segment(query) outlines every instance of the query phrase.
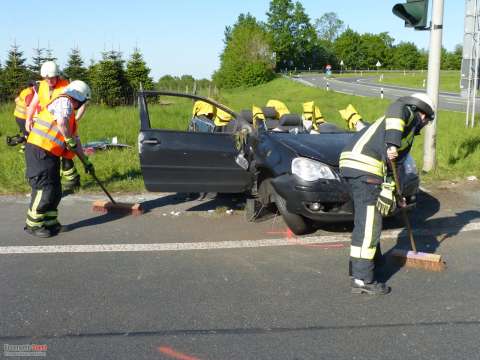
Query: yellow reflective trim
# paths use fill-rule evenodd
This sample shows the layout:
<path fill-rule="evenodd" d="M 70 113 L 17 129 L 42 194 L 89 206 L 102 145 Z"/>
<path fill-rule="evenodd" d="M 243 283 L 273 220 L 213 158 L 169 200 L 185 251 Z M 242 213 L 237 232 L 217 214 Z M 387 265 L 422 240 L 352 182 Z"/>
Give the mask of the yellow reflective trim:
<path fill-rule="evenodd" d="M 373 239 L 373 231 L 375 215 L 375 207 L 374 205 L 370 205 L 368 206 L 367 207 L 367 211 L 365 225 L 365 230 L 364 237 L 362 245 L 362 256 L 364 256 L 364 258 L 370 259 L 374 256 L 370 257 L 365 257 L 370 255 L 370 251 Z M 374 255 L 375 251 L 374 251 L 373 255 Z"/>
<path fill-rule="evenodd" d="M 31 209 L 32 212 L 37 213 L 37 209 L 40 202 L 43 194 L 43 190 L 38 190 L 37 192 L 33 203 Z"/>
<path fill-rule="evenodd" d="M 51 220 L 46 220 L 44 223 L 45 226 L 50 226 L 55 225 L 59 223 L 57 219 L 56 218 Z"/>
<path fill-rule="evenodd" d="M 58 215 L 58 211 L 56 210 L 51 210 L 53 211 L 49 211 L 44 214 L 47 217 L 57 217 Z"/>
<path fill-rule="evenodd" d="M 369 248 L 365 250 L 358 246 L 351 246 L 350 252 L 350 256 L 356 258 L 371 260 L 374 258 L 376 250 L 376 246 L 375 248 Z"/>
<path fill-rule="evenodd" d="M 32 221 L 27 218 L 26 220 L 26 224 L 31 227 L 40 227 L 44 225 L 44 222 L 43 221 L 37 222 Z"/>
<path fill-rule="evenodd" d="M 371 138 L 380 125 L 383 123 L 384 117 L 382 117 L 369 127 L 356 143 L 352 150 L 353 153 L 361 153 L 363 149 L 366 144 Z"/>
<path fill-rule="evenodd" d="M 397 130 L 403 132 L 405 127 L 405 121 L 399 118 L 387 118 L 386 121 L 386 130 Z"/>
<path fill-rule="evenodd" d="M 340 160 L 356 160 L 369 165 L 379 167 L 383 167 L 383 162 L 376 159 L 367 155 L 345 151 L 341 153 Z"/>
<path fill-rule="evenodd" d="M 415 135 L 414 129 L 412 129 L 412 130 L 406 137 L 402 139 L 401 146 L 398 150 L 398 151 L 402 151 L 408 147 L 413 141 L 413 139 Z"/>
<path fill-rule="evenodd" d="M 70 169 L 66 170 L 62 170 L 62 175 L 63 175 L 67 176 L 72 174 L 75 173 L 76 173 L 76 169 L 77 168 L 73 167 Z"/>
<path fill-rule="evenodd" d="M 353 160 L 340 160 L 339 165 L 342 168 L 351 168 L 359 170 L 376 175 L 382 177 L 384 176 L 383 166 L 382 168 L 380 168 L 366 164 Z"/>
<path fill-rule="evenodd" d="M 27 215 L 33 219 L 40 220 L 38 219 L 43 219 L 45 216 L 45 214 L 39 214 L 36 212 L 34 212 L 29 209 L 27 211 Z"/>

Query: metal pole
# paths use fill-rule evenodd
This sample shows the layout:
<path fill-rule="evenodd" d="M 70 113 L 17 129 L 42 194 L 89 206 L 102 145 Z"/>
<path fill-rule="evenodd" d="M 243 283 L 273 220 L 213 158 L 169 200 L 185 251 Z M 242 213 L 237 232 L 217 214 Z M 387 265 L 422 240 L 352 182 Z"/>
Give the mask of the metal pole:
<path fill-rule="evenodd" d="M 432 99 L 435 109 L 438 109 L 438 100 L 439 86 L 440 70 L 443 24 L 444 0 L 433 0 L 432 17 L 432 21 L 430 33 L 430 40 L 429 61 L 428 70 L 427 93 Z M 436 165 L 436 126 L 438 119 L 438 111 L 436 111 L 436 119 L 426 126 L 424 146 L 424 154 L 423 171 L 428 172 L 434 169 Z"/>
<path fill-rule="evenodd" d="M 480 45 L 480 39 L 479 18 L 477 12 L 478 11 L 477 4 L 477 0 L 475 0 L 474 26 L 475 48 L 475 63 L 473 85 L 472 103 L 470 127 L 474 127 L 475 118 L 476 114 L 476 100 L 478 84 L 478 75 L 479 77 L 478 70 L 479 65 Z"/>

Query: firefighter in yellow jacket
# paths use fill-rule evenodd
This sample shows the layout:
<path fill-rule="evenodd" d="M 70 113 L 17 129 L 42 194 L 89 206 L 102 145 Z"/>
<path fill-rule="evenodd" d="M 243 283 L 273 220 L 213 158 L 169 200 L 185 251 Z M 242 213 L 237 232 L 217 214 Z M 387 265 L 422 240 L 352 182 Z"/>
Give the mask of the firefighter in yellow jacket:
<path fill-rule="evenodd" d="M 31 200 L 27 215 L 25 231 L 32 235 L 45 238 L 55 235 L 63 229 L 57 219 L 58 213 L 57 208 L 60 202 L 62 194 L 60 175 L 60 158 L 73 159 L 76 151 L 84 153 L 77 132 L 77 123 L 74 112 L 90 99 L 90 90 L 87 84 L 80 80 L 76 80 L 69 84 L 62 92 L 58 94 L 38 113 L 38 117 L 30 129 L 25 151 L 26 163 L 26 176 L 32 189 Z M 86 156 L 85 172 L 91 173 L 95 170 Z"/>
<path fill-rule="evenodd" d="M 63 92 L 64 88 L 69 84 L 69 81 L 60 77 L 59 69 L 56 63 L 52 61 L 43 62 L 40 73 L 43 79 L 39 85 L 38 94 L 34 96 L 27 112 L 26 129 L 28 132 L 34 121 L 33 116 L 37 113 L 39 114 L 53 99 Z M 80 177 L 72 160 L 67 158 L 62 158 L 61 165 L 62 175 L 65 180 L 65 191 L 72 191 L 80 185 Z M 81 106 L 76 112 L 77 123 L 83 115 L 85 110 L 85 106 Z"/>
<path fill-rule="evenodd" d="M 390 105 L 384 116 L 371 125 L 363 124 L 364 128 L 357 132 L 351 143 L 347 145 L 341 154 L 339 164 L 341 174 L 346 180 L 349 185 L 354 207 L 354 225 L 350 253 L 350 274 L 352 278 L 351 288 L 352 293 L 376 295 L 386 294 L 391 290 L 386 284 L 376 281 L 374 276 L 375 260 L 380 254 L 379 244 L 382 227 L 382 215 L 387 216 L 395 209 L 396 201 L 394 196 L 395 186 L 394 181 L 387 181 L 387 165 L 394 160 L 400 163 L 408 154 L 413 144 L 414 138 L 427 123 L 434 119 L 435 113 L 432 100 L 424 93 L 415 93 L 410 96 L 402 97 Z M 354 116 L 348 118 L 349 127 L 354 128 L 357 124 L 350 123 Z M 361 121 L 358 115 L 356 121 Z"/>
<path fill-rule="evenodd" d="M 30 81 L 27 87 L 20 91 L 19 95 L 15 99 L 15 104 L 16 104 L 14 112 L 14 116 L 18 126 L 20 130 L 25 137 L 29 135 L 25 128 L 25 124 L 27 117 L 27 110 L 35 95 L 38 91 L 38 84 L 34 81 Z"/>

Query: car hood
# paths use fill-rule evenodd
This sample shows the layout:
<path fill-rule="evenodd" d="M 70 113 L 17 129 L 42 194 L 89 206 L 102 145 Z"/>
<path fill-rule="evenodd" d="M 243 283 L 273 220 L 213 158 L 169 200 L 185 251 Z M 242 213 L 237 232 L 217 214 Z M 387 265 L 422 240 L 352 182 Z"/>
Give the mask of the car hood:
<path fill-rule="evenodd" d="M 272 135 L 276 141 L 286 146 L 296 153 L 299 156 L 311 158 L 331 166 L 338 167 L 340 154 L 345 146 L 352 140 L 355 133 L 347 133 L 306 134 L 276 133 L 272 133 Z"/>

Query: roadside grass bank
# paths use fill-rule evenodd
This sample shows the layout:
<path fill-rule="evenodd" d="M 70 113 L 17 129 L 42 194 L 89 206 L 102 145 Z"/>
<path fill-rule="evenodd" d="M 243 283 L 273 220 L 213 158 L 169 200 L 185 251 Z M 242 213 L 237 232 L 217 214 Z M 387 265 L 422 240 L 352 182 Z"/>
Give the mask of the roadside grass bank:
<path fill-rule="evenodd" d="M 380 84 L 388 84 L 420 89 L 424 89 L 423 85 L 425 81 L 425 88 L 427 83 L 427 71 L 423 72 L 408 72 L 404 74 L 403 72 L 395 73 L 383 73 L 383 79 L 381 82 L 379 76 L 376 76 L 376 82 Z M 440 91 L 459 93 L 460 91 L 460 71 L 441 71 L 440 78 Z"/>
<path fill-rule="evenodd" d="M 138 107 L 123 107 L 111 108 L 93 105 L 88 108 L 79 126 L 79 132 L 83 143 L 117 137 L 119 142 L 131 145 L 131 149 L 121 150 L 99 151 L 90 156 L 98 176 L 111 191 L 138 192 L 145 191 L 139 165 L 137 141 L 139 126 Z M 284 78 L 280 78 L 266 84 L 252 88 L 222 91 L 220 101 L 236 111 L 249 108 L 254 104 L 262 107 L 270 99 L 277 99 L 285 102 L 291 112 L 302 113 L 302 102 L 314 100 L 320 107 L 323 114 L 328 121 L 345 126 L 337 111 L 352 103 L 366 120 L 374 120 L 381 116 L 389 104 L 388 100 L 375 99 L 351 96 L 306 86 Z M 446 111 L 440 111 L 437 133 L 437 145 L 438 167 L 435 172 L 421 177 L 422 181 L 455 180 L 474 175 L 480 177 L 480 126 L 469 130 L 464 127 L 465 114 Z M 28 192 L 29 187 L 24 177 L 24 155 L 18 152 L 19 147 L 8 147 L 5 143 L 5 135 L 11 135 L 19 132 L 13 117 L 13 104 L 0 105 L 0 194 Z M 162 103 L 149 106 L 151 123 L 154 127 L 184 130 L 191 116 L 192 101 L 185 99 L 177 99 L 162 97 Z M 82 191 L 89 192 L 101 191 L 89 176 L 84 173 L 81 164 L 75 161 L 82 176 Z M 412 153 L 420 170 L 422 166 L 423 148 L 423 135 L 416 139 Z"/>

